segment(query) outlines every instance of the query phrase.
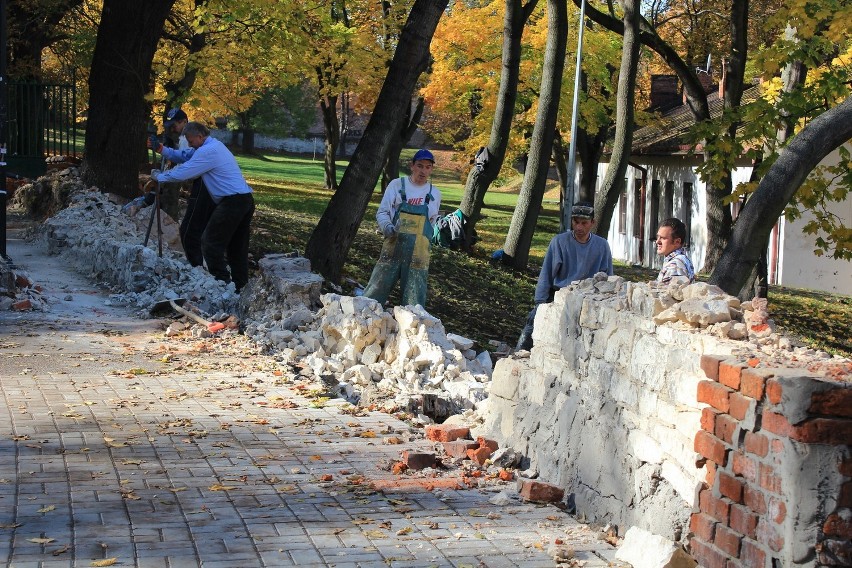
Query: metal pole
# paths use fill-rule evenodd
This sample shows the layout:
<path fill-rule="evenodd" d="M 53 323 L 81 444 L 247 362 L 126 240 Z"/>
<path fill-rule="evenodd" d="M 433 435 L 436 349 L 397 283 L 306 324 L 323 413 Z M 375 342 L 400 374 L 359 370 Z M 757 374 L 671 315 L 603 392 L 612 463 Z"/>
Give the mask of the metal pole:
<path fill-rule="evenodd" d="M 576 152 L 574 146 L 577 130 L 582 53 L 585 24 L 584 16 L 586 0 L 581 3 L 579 23 L 578 40 L 574 84 L 569 152 L 569 158 L 567 170 L 567 185 L 562 214 L 562 230 L 567 232 L 571 227 L 571 208 L 575 202 Z"/>
<path fill-rule="evenodd" d="M 6 165 L 8 142 L 8 89 L 7 66 L 7 0 L 0 0 L 0 221 L 2 221 L 2 235 L 0 235 L 0 255 L 7 260 L 7 236 L 6 207 L 7 196 L 6 187 Z"/>

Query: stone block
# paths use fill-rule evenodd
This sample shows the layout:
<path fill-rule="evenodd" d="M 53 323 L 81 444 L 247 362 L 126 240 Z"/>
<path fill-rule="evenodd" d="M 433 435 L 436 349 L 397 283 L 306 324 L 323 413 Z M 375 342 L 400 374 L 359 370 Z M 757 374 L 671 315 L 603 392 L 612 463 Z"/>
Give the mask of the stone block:
<path fill-rule="evenodd" d="M 556 485 L 544 482 L 527 479 L 519 479 L 520 496 L 527 501 L 547 503 L 557 503 L 561 502 L 564 496 L 564 490 Z"/>
<path fill-rule="evenodd" d="M 620 561 L 629 563 L 634 568 L 694 568 L 698 563 L 682 549 L 671 541 L 661 536 L 653 534 L 633 525 L 626 533 L 623 542 L 616 553 L 615 558 Z"/>

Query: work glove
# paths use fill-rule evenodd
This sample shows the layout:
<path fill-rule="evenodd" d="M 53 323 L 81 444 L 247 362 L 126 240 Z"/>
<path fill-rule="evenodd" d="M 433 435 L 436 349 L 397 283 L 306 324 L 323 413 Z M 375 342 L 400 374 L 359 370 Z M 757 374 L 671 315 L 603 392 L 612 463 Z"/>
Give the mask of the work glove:
<path fill-rule="evenodd" d="M 396 226 L 391 223 L 385 225 L 382 231 L 385 238 L 389 238 L 397 234 L 398 230 Z"/>
<path fill-rule="evenodd" d="M 162 173 L 162 171 L 158 169 L 152 169 L 150 173 L 151 180 L 152 179 L 156 181 L 159 181 L 159 177 Z"/>

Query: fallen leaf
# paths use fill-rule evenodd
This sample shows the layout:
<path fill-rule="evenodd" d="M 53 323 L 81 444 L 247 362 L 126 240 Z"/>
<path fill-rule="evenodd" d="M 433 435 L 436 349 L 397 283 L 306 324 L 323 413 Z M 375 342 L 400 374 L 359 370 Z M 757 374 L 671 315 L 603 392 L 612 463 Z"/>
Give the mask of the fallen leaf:
<path fill-rule="evenodd" d="M 412 532 L 412 527 L 408 526 L 401 529 L 396 532 L 396 536 L 401 536 L 406 535 Z"/>
<path fill-rule="evenodd" d="M 31 539 L 26 539 L 30 542 L 36 543 L 39 544 L 45 544 L 56 541 L 52 538 L 29 538 Z"/>
<path fill-rule="evenodd" d="M 220 484 L 214 484 L 209 487 L 209 490 L 214 491 L 226 491 L 238 489 L 238 487 L 234 486 L 227 486 Z"/>
<path fill-rule="evenodd" d="M 365 531 L 365 535 L 371 538 L 385 538 L 387 535 L 383 531 L 374 529 L 373 530 L 369 530 Z"/>
<path fill-rule="evenodd" d="M 51 551 L 52 556 L 58 556 L 70 550 L 70 546 L 66 544 L 62 547 L 58 549 Z"/>
<path fill-rule="evenodd" d="M 38 510 L 37 512 L 44 513 L 52 511 L 56 509 L 56 505 L 50 505 Z"/>
<path fill-rule="evenodd" d="M 0 529 L 13 529 L 22 526 L 22 524 L 20 523 L 13 523 L 11 524 L 0 524 Z"/>
<path fill-rule="evenodd" d="M 96 567 L 102 567 L 111 566 L 117 563 L 118 559 L 115 557 L 106 559 L 94 561 L 91 564 L 91 566 Z"/>

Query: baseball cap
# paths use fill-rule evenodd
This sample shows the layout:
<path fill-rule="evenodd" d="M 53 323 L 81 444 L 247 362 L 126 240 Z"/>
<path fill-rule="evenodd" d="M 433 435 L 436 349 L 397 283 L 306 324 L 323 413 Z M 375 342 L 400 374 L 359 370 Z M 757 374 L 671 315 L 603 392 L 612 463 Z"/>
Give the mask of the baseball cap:
<path fill-rule="evenodd" d="M 576 204 L 572 207 L 571 214 L 572 218 L 577 218 L 594 219 L 594 207 L 591 203 L 585 202 L 581 202 Z"/>
<path fill-rule="evenodd" d="M 435 163 L 435 159 L 433 155 L 429 150 L 425 149 L 419 149 L 415 154 L 412 159 L 412 163 L 421 160 L 427 160 Z"/>
<path fill-rule="evenodd" d="M 185 112 L 178 108 L 172 108 L 167 113 L 163 123 L 165 127 L 169 127 L 173 124 L 178 121 L 185 120 L 189 120 Z"/>

